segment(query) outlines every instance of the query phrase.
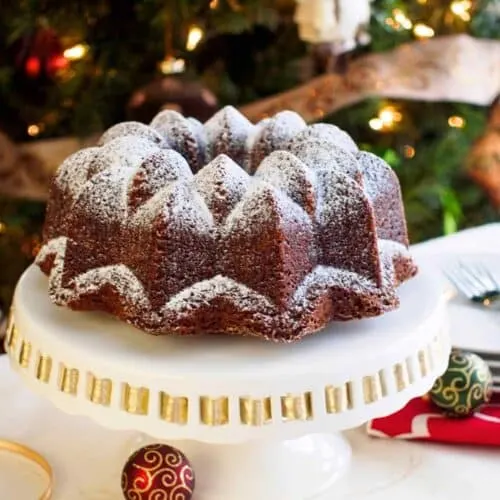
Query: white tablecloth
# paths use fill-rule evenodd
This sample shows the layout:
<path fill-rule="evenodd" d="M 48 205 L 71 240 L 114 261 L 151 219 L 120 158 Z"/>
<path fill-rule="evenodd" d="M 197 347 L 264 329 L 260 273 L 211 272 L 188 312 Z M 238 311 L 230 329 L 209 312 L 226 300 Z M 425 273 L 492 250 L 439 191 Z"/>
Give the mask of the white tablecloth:
<path fill-rule="evenodd" d="M 0 357 L 0 437 L 23 443 L 42 453 L 53 466 L 56 478 L 55 500 L 117 500 L 121 498 L 119 484 L 120 465 L 123 461 L 123 442 L 131 436 L 126 433 L 109 431 L 84 418 L 65 415 L 45 401 L 29 392 L 9 367 L 7 357 Z M 392 500 L 466 500 L 485 497 L 500 490 L 500 450 L 469 447 L 455 447 L 435 444 L 388 441 L 368 438 L 360 428 L 347 433 L 354 450 L 353 466 L 345 479 L 340 484 L 335 499 Z M 5 500 L 33 500 L 43 484 L 43 474 L 26 462 L 0 452 L 0 499 Z M 500 223 L 462 232 L 454 236 L 425 243 L 414 248 L 416 255 L 421 258 L 440 252 L 457 252 L 493 251 L 500 248 Z M 96 484 L 103 487 L 99 495 L 90 495 Z"/>

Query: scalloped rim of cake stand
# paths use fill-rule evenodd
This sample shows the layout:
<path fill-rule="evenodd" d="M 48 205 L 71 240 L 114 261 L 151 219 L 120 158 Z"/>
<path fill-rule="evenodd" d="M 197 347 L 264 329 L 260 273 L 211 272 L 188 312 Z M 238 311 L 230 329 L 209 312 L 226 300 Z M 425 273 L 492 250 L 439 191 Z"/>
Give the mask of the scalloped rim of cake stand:
<path fill-rule="evenodd" d="M 428 391 L 437 377 L 446 369 L 450 347 L 445 298 L 441 286 L 430 270 L 422 269 L 418 276 L 400 288 L 401 306 L 399 310 L 374 319 L 331 325 L 324 331 L 293 345 L 275 345 L 254 339 L 221 337 L 188 338 L 158 337 L 147 335 L 106 315 L 87 312 L 74 312 L 53 305 L 48 298 L 46 277 L 33 265 L 23 275 L 16 290 L 6 344 L 13 367 L 30 387 L 67 413 L 87 415 L 108 428 L 135 430 L 159 439 L 187 439 L 210 443 L 236 443 L 258 438 L 286 439 L 323 431 L 333 432 L 355 427 L 373 418 L 392 413 L 405 405 L 407 401 Z"/>

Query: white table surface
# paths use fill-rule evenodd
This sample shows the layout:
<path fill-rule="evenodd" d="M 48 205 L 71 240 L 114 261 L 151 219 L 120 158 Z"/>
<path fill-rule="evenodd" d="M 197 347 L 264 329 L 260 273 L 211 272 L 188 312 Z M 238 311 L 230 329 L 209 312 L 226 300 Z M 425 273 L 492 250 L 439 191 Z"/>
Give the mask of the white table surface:
<path fill-rule="evenodd" d="M 367 437 L 361 428 L 346 433 L 353 445 L 354 456 L 353 465 L 347 477 L 338 484 L 338 492 L 333 500 L 343 499 L 384 500 L 459 500 L 480 499 L 500 490 L 500 450 L 475 447 L 466 447 L 376 439 Z M 66 415 L 54 408 L 47 402 L 29 392 L 9 367 L 7 356 L 0 357 L 0 438 L 18 441 L 42 453 L 53 466 L 56 479 L 54 500 L 120 500 L 119 478 L 121 444 L 131 436 L 126 433 L 109 431 L 84 418 Z M 37 468 L 6 453 L 0 453 L 0 498 L 7 500 L 34 500 L 42 489 L 44 476 Z M 474 252 L 500 250 L 500 223 L 471 230 L 443 239 L 435 240 L 415 247 L 416 256 L 426 256 L 441 252 Z M 100 495 L 88 495 L 94 484 L 106 484 Z"/>

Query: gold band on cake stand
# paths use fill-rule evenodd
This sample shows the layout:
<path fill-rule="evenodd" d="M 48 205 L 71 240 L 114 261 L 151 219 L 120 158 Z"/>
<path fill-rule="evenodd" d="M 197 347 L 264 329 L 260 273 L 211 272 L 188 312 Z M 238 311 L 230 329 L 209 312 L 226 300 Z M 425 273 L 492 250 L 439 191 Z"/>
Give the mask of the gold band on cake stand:
<path fill-rule="evenodd" d="M 329 489 L 349 464 L 350 449 L 341 432 L 400 409 L 412 398 L 425 394 L 446 368 L 451 347 L 446 314 L 446 301 L 431 273 L 423 272 L 401 288 L 401 309 L 381 318 L 344 325 L 332 324 L 325 331 L 298 344 L 279 346 L 242 338 L 217 337 L 191 338 L 157 337 L 146 335 L 110 317 L 92 313 L 77 313 L 52 305 L 47 295 L 47 280 L 38 269 L 30 267 L 22 277 L 16 290 L 14 308 L 5 343 L 12 367 L 29 387 L 67 413 L 88 416 L 107 429 L 135 430 L 139 438 L 132 440 L 135 445 L 141 442 L 140 434 L 147 435 L 147 441 L 168 442 L 180 449 L 191 459 L 202 489 L 196 492 L 197 500 L 254 500 L 297 499 L 312 498 Z"/>
<path fill-rule="evenodd" d="M 24 458 L 40 467 L 45 473 L 48 480 L 48 484 L 46 488 L 38 498 L 40 500 L 48 500 L 52 497 L 53 485 L 53 474 L 51 466 L 45 458 L 30 448 L 15 442 L 0 439 L 0 452 L 8 452 Z"/>

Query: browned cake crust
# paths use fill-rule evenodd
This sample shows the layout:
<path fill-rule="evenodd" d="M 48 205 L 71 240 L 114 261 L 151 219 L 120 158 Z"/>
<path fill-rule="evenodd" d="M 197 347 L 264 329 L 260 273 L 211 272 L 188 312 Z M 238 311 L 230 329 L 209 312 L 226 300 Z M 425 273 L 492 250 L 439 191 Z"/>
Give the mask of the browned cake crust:
<path fill-rule="evenodd" d="M 203 125 L 172 111 L 164 111 L 148 126 L 133 121 L 114 126 L 103 135 L 97 147 L 87 148 L 69 157 L 60 167 L 51 188 L 44 231 L 44 243 L 36 261 L 49 278 L 49 292 L 54 303 L 78 310 L 103 310 L 150 333 L 185 335 L 211 333 L 258 336 L 275 341 L 293 341 L 324 327 L 327 323 L 376 316 L 398 307 L 397 286 L 418 272 L 407 250 L 408 239 L 399 183 L 393 171 L 379 157 L 359 151 L 349 135 L 332 125 L 320 124 L 307 127 L 298 115 L 286 111 L 254 125 L 232 108 L 225 108 Z"/>

